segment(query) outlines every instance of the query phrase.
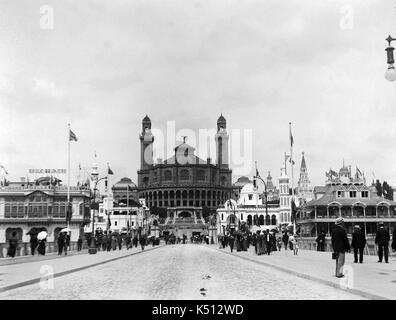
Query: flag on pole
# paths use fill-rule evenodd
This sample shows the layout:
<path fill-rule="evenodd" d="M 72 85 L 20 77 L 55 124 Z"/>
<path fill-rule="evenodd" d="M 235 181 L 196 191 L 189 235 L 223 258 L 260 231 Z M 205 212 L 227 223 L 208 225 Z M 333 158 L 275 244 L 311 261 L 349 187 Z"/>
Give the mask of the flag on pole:
<path fill-rule="evenodd" d="M 3 165 L 0 165 L 0 168 L 4 170 L 5 174 L 8 175 L 8 173 Z"/>
<path fill-rule="evenodd" d="M 289 124 L 289 130 L 290 144 L 292 148 L 294 141 L 291 129 L 291 121 Z"/>
<path fill-rule="evenodd" d="M 109 166 L 108 164 L 108 175 L 114 175 L 114 174 L 110 167 Z"/>
<path fill-rule="evenodd" d="M 76 134 L 72 132 L 70 128 L 69 130 L 69 140 L 72 141 L 76 141 L 78 140 L 76 135 L 74 135 Z"/>

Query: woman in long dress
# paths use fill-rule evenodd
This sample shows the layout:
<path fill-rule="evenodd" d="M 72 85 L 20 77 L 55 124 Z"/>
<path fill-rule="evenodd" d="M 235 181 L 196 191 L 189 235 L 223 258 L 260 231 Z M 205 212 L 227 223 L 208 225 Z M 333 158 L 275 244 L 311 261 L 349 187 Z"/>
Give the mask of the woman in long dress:
<path fill-rule="evenodd" d="M 46 240 L 46 238 L 45 238 L 41 240 L 39 240 L 38 248 L 37 250 L 39 254 L 44 255 L 45 255 L 46 249 L 46 244 L 45 246 Z"/>
<path fill-rule="evenodd" d="M 14 257 L 15 257 L 17 247 L 18 243 L 18 239 L 15 231 L 11 233 L 13 234 L 12 235 L 9 240 L 9 246 L 7 254 L 7 256 Z"/>

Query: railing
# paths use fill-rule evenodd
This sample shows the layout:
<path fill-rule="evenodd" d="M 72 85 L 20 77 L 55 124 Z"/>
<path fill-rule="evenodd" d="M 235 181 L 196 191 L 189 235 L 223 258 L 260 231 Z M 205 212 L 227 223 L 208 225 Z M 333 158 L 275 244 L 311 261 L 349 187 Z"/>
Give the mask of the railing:
<path fill-rule="evenodd" d="M 317 248 L 316 237 L 298 237 L 297 239 L 298 241 L 299 247 L 300 249 L 311 250 L 315 250 L 316 252 Z M 367 236 L 367 243 L 363 253 L 366 255 L 377 255 L 377 251 L 373 236 Z M 326 237 L 325 241 L 324 250 L 328 252 L 332 252 L 331 238 L 330 237 Z M 349 243 L 351 243 L 352 237 L 348 236 Z M 351 249 L 351 252 L 353 252 L 353 249 Z M 391 248 L 390 250 L 390 255 L 391 253 Z"/>

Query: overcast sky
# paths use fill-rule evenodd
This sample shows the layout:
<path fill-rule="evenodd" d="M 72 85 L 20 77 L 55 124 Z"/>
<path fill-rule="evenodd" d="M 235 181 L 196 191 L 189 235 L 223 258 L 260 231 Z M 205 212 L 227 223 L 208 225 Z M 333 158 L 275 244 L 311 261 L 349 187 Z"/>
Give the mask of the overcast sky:
<path fill-rule="evenodd" d="M 40 25 L 42 1 L 2 0 L 0 4 L 0 161 L 9 173 L 8 180 L 18 180 L 32 168 L 67 168 L 67 125 L 69 121 L 79 140 L 71 144 L 72 181 L 76 181 L 79 163 L 90 171 L 95 150 L 101 173 L 105 174 L 107 161 L 115 174 L 112 183 L 126 175 L 136 180 L 140 159 L 139 135 L 143 117 L 148 113 L 154 128 L 166 131 L 166 121 L 175 121 L 176 130 L 185 129 L 213 129 L 221 112 L 227 120 L 227 129 L 252 130 L 251 171 L 245 174 L 253 174 L 256 159 L 261 174 L 271 171 L 273 177 L 278 178 L 285 151 L 289 152 L 289 121 L 291 121 L 294 139 L 295 177 L 297 182 L 302 150 L 304 151 L 312 185 L 324 185 L 325 171 L 331 168 L 338 171 L 344 158 L 346 165 L 358 166 L 370 182 L 374 176 L 396 185 L 396 84 L 385 80 L 384 73 L 386 69 L 385 38 L 390 34 L 396 37 L 396 1 L 373 1 L 245 1 L 235 0 L 193 1 L 189 0 L 73 1 L 44 1 L 54 9 L 53 29 L 43 29 Z M 199 154 L 204 160 L 208 154 Z"/>

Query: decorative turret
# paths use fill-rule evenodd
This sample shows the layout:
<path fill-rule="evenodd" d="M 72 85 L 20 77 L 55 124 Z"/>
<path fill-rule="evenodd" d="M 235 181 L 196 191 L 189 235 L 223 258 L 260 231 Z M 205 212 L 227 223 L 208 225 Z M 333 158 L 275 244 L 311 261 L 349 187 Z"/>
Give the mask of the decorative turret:
<path fill-rule="evenodd" d="M 151 128 L 151 122 L 150 118 L 146 115 L 142 121 L 142 132 L 139 137 L 141 142 L 141 169 L 148 169 L 152 164 L 153 166 L 153 146 L 154 136 L 152 135 Z"/>
<path fill-rule="evenodd" d="M 216 145 L 217 165 L 221 168 L 228 169 L 229 167 L 228 154 L 228 141 L 229 137 L 227 132 L 226 129 L 226 120 L 223 116 L 221 113 L 221 115 L 217 121 L 217 132 L 215 137 Z"/>
<path fill-rule="evenodd" d="M 305 202 L 309 201 L 313 199 L 313 189 L 310 185 L 310 180 L 309 180 L 307 168 L 305 159 L 304 152 L 302 152 L 302 157 L 300 171 L 300 175 L 298 183 L 297 192 L 297 197 L 300 203 L 301 204 Z"/>
<path fill-rule="evenodd" d="M 221 114 L 217 121 L 217 131 L 220 131 L 220 128 L 226 129 L 226 120 L 222 114 Z"/>

